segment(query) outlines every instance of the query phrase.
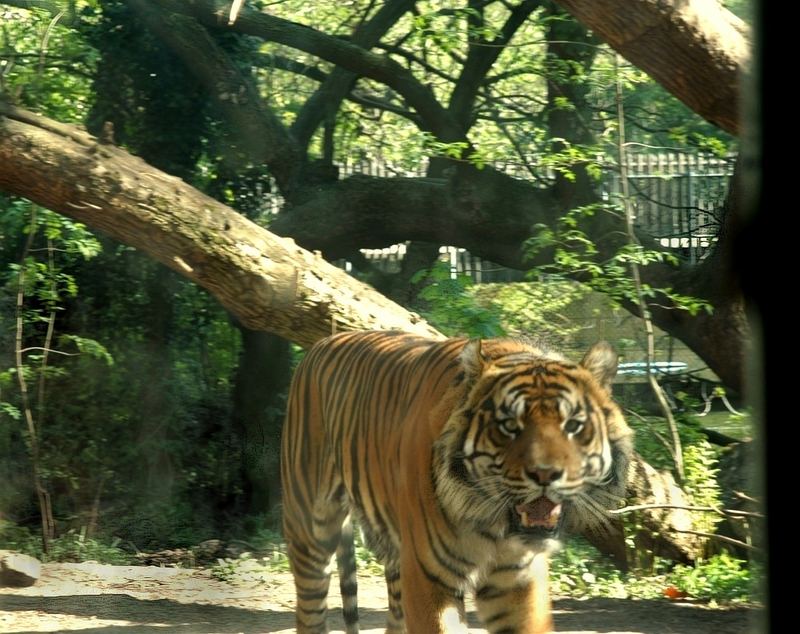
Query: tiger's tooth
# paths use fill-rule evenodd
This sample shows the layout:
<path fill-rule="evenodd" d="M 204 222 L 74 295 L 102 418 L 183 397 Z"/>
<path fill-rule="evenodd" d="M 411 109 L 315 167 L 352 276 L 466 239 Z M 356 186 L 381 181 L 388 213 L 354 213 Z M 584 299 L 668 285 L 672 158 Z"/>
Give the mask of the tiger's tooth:
<path fill-rule="evenodd" d="M 529 526 L 528 514 L 525 510 L 521 513 L 522 525 L 525 526 Z"/>

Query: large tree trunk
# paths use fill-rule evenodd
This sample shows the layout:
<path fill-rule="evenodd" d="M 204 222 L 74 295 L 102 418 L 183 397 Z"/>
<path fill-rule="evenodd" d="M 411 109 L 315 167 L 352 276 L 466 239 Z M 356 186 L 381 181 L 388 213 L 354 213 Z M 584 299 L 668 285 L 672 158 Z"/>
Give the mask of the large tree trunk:
<path fill-rule="evenodd" d="M 242 441 L 242 462 L 247 510 L 252 514 L 266 514 L 280 501 L 280 482 L 279 450 L 284 407 L 283 400 L 291 375 L 291 353 L 289 343 L 285 340 L 268 333 L 250 330 L 239 326 L 242 348 L 235 378 L 233 419 L 239 430 Z"/>
<path fill-rule="evenodd" d="M 21 196 L 84 223 L 142 251 L 210 291 L 246 328 L 269 331 L 305 347 L 336 330 L 396 328 L 437 338 L 443 336 L 421 319 L 316 255 L 297 247 L 292 240 L 274 235 L 175 177 L 169 176 L 114 146 L 102 144 L 81 130 L 14 109 L 16 119 L 0 118 L 0 189 Z"/>

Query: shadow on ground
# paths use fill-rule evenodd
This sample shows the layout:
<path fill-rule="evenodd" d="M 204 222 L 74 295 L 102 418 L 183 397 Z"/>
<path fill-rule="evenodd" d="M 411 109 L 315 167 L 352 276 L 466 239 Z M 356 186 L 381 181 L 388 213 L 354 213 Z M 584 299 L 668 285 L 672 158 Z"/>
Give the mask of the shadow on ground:
<path fill-rule="evenodd" d="M 289 609 L 258 609 L 243 607 L 184 603 L 167 599 L 142 599 L 123 594 L 82 594 L 67 596 L 0 596 L 0 611 L 9 614 L 25 612 L 56 618 L 71 617 L 75 625 L 58 631 L 78 631 L 82 634 L 106 633 L 171 632 L 182 634 L 293 632 L 294 617 Z M 712 610 L 695 604 L 671 603 L 664 601 L 609 599 L 559 599 L 554 606 L 557 631 L 565 633 L 600 634 L 755 634 L 762 631 L 753 620 L 760 611 L 749 609 Z M 386 614 L 384 610 L 362 608 L 360 612 L 362 631 L 382 630 Z M 8 622 L 5 618 L 0 624 L 1 631 L 22 634 L 47 631 L 34 626 L 29 629 L 4 629 Z M 329 617 L 331 629 L 336 630 L 343 627 L 338 610 L 332 609 Z M 91 621 L 114 621 L 114 625 L 108 624 L 91 627 Z M 472 613 L 470 627 L 480 628 Z"/>

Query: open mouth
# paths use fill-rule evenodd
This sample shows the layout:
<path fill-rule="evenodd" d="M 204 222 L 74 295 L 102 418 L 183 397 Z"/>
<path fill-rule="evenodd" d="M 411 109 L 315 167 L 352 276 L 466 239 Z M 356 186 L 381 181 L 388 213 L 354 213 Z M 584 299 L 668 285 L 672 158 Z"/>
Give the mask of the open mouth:
<path fill-rule="evenodd" d="M 541 535 L 543 537 L 550 537 L 554 536 L 560 525 L 562 505 L 554 502 L 545 496 L 541 496 L 531 503 L 516 505 L 511 513 L 511 532 L 521 532 L 527 534 Z"/>

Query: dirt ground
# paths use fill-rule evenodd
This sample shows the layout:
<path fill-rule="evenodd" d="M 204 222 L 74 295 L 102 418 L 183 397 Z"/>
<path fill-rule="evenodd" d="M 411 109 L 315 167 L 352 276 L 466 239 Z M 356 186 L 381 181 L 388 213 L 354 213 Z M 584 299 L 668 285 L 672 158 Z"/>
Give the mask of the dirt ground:
<path fill-rule="evenodd" d="M 293 588 L 289 573 L 276 573 L 265 583 L 232 583 L 217 581 L 207 570 L 82 564 L 44 564 L 41 578 L 35 586 L 22 589 L 0 588 L 0 633 L 69 632 L 116 634 L 170 632 L 182 634 L 293 633 Z M 696 604 L 661 601 L 598 599 L 581 600 L 562 598 L 554 602 L 556 629 L 561 634 L 757 634 L 767 631 L 761 620 L 761 610 L 739 608 L 726 610 L 712 609 Z M 386 616 L 385 591 L 381 577 L 359 577 L 359 597 L 362 632 L 380 633 Z M 338 597 L 332 587 L 330 626 L 333 632 L 341 632 L 343 625 L 340 617 Z M 476 626 L 469 631 L 475 634 L 486 632 Z M 473 613 L 470 622 L 476 624 Z"/>

